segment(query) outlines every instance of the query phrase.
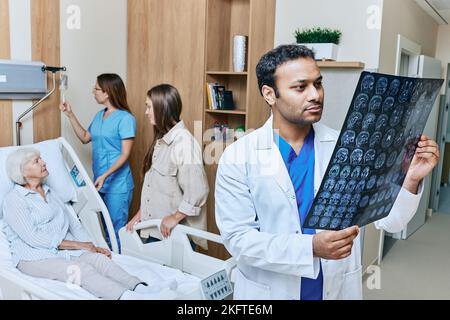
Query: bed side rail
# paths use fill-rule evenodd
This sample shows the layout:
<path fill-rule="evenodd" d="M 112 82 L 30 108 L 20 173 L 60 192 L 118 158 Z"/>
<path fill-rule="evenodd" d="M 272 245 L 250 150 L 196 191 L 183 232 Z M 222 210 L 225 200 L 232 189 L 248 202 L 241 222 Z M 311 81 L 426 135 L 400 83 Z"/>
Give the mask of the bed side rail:
<path fill-rule="evenodd" d="M 5 300 L 13 300 L 36 299 L 59 300 L 63 298 L 54 294 L 49 291 L 34 284 L 29 282 L 13 273 L 8 271 L 4 269 L 0 269 L 0 286 L 1 292 L 0 297 Z"/>
<path fill-rule="evenodd" d="M 158 242 L 143 244 L 137 232 L 138 230 L 150 228 L 155 228 L 159 230 L 161 222 L 159 219 L 155 219 L 142 222 L 134 226 L 134 232 L 131 234 L 126 232 L 125 228 L 122 228 L 119 233 L 121 240 L 123 253 L 169 266 L 175 268 L 203 279 L 221 270 L 225 270 L 229 276 L 236 264 L 234 258 L 223 260 L 198 252 L 194 251 L 191 246 L 188 235 L 193 236 L 220 244 L 224 244 L 220 236 L 206 231 L 196 229 L 183 225 L 177 225 L 172 231 L 170 237 Z"/>
<path fill-rule="evenodd" d="M 83 210 L 86 210 L 93 214 L 101 213 L 106 224 L 112 247 L 112 249 L 115 253 L 119 253 L 117 240 L 115 236 L 114 228 L 107 208 L 96 189 L 88 174 L 73 148 L 64 138 L 61 137 L 57 139 L 61 145 L 65 150 L 70 157 L 74 164 L 77 168 L 83 179 L 86 185 L 82 187 L 78 187 L 77 193 L 80 193 L 80 190 L 83 189 L 85 195 L 88 200 L 88 204 L 86 206 Z M 97 245 L 104 246 L 104 241 L 101 243 L 96 243 Z M 102 228 L 99 219 L 98 224 L 101 229 Z M 98 229 L 99 228 L 91 228 L 90 231 Z M 90 219 L 90 223 L 95 220 Z"/>

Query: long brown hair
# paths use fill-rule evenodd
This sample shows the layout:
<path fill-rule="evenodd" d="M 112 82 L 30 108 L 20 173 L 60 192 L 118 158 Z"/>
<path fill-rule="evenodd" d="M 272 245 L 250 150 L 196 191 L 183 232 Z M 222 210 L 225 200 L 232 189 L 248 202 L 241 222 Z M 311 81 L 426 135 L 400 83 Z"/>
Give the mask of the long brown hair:
<path fill-rule="evenodd" d="M 172 129 L 180 120 L 180 116 L 182 111 L 182 101 L 178 90 L 174 87 L 168 84 L 161 84 L 150 89 L 147 94 L 148 98 L 151 100 L 153 107 L 153 112 L 155 121 L 155 125 L 153 128 L 154 134 L 154 138 L 145 157 L 142 172 L 144 176 L 151 167 L 154 149 L 156 142 Z"/>
<path fill-rule="evenodd" d="M 99 86 L 102 90 L 108 94 L 109 100 L 112 106 L 121 110 L 124 110 L 131 113 L 127 100 L 127 95 L 125 86 L 120 76 L 116 74 L 102 74 L 97 77 L 97 81 Z"/>

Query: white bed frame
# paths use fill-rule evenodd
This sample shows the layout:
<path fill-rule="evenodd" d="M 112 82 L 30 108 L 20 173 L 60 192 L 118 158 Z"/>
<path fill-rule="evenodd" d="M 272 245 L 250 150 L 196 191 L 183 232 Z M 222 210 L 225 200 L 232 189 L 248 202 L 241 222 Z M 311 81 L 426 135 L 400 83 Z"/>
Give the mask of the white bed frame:
<path fill-rule="evenodd" d="M 169 238 L 159 242 L 143 244 L 136 231 L 146 228 L 159 228 L 161 220 L 149 220 L 136 225 L 134 233 L 127 233 L 123 227 L 119 233 L 123 254 L 171 267 L 203 279 L 221 270 L 225 270 L 229 278 L 236 262 L 231 258 L 225 261 L 193 251 L 187 235 L 194 236 L 218 243 L 224 243 L 218 235 L 180 225 L 174 228 Z M 85 181 L 85 186 L 77 187 L 77 201 L 66 205 L 70 212 L 78 216 L 81 222 L 97 246 L 107 248 L 100 216 L 103 216 L 109 235 L 113 252 L 118 253 L 118 246 L 113 227 L 108 210 L 81 162 L 70 144 L 63 138 L 57 138 L 57 142 L 64 157 L 66 166 L 69 174 L 75 164 L 79 172 L 80 178 Z M 25 298 L 50 299 L 64 299 L 56 293 L 31 283 L 15 273 L 0 267 L 0 287 L 2 291 L 3 299 L 21 299 Z M 199 299 L 200 295 L 196 292 L 194 299 Z"/>
<path fill-rule="evenodd" d="M 1 299 L 6 300 L 31 300 L 35 299 L 50 300 L 60 300 L 64 299 L 60 295 L 26 280 L 22 277 L 21 277 L 16 273 L 14 273 L 6 269 L 0 268 L 0 277 Z"/>
<path fill-rule="evenodd" d="M 137 233 L 138 230 L 149 228 L 159 228 L 161 220 L 149 220 L 136 225 L 134 233 L 128 233 L 123 227 L 119 232 L 119 236 L 121 240 L 122 250 L 123 254 L 139 258 L 174 268 L 202 279 L 222 270 L 226 271 L 227 275 L 231 278 L 231 273 L 236 265 L 235 260 L 231 258 L 225 261 L 197 252 L 193 250 L 189 240 L 188 235 L 194 236 L 217 243 L 223 244 L 222 239 L 218 235 L 195 229 L 182 225 L 178 225 L 173 229 L 169 238 L 161 241 L 144 244 Z"/>

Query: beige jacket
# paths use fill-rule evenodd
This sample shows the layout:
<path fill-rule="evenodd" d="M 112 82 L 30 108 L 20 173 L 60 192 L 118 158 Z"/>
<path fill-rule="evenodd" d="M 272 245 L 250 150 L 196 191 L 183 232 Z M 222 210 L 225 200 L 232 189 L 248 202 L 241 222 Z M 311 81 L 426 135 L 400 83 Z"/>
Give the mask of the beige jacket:
<path fill-rule="evenodd" d="M 206 230 L 207 222 L 206 203 L 209 191 L 208 184 L 202 160 L 202 152 L 198 143 L 187 129 L 182 120 L 162 138 L 158 140 L 155 146 L 151 167 L 145 176 L 141 197 L 141 217 L 142 221 L 150 219 L 160 219 L 179 211 L 188 216 L 180 223 L 202 230 Z M 141 236 L 145 238 L 151 237 L 161 238 L 159 231 L 152 229 L 141 230 Z M 193 238 L 193 242 L 207 249 L 206 241 Z"/>

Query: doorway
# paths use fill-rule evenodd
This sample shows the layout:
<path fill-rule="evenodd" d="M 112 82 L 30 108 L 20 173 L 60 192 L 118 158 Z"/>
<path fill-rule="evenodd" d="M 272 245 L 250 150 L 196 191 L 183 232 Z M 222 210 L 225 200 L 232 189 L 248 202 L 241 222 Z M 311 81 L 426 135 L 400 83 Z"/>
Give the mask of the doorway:
<path fill-rule="evenodd" d="M 440 177 L 440 189 L 436 191 L 438 196 L 433 209 L 437 210 L 439 213 L 450 214 L 450 129 L 448 125 L 450 122 L 448 109 L 450 101 L 449 93 L 450 83 L 450 62 L 447 66 L 447 73 L 445 85 L 445 95 L 441 97 L 441 108 L 442 116 L 445 117 L 445 124 L 442 125 L 441 136 L 440 151 L 442 160 L 438 177 Z"/>
<path fill-rule="evenodd" d="M 433 58 L 421 55 L 421 46 L 406 38 L 401 35 L 398 35 L 396 66 L 396 74 L 402 76 L 428 78 L 441 78 L 441 62 Z M 380 238 L 379 257 L 380 262 L 382 257 L 395 242 L 395 239 L 406 239 L 425 223 L 427 214 L 429 214 L 432 201 L 431 195 L 437 194 L 432 192 L 433 181 L 439 181 L 440 179 L 434 179 L 430 176 L 423 180 L 424 189 L 422 198 L 420 202 L 419 207 L 415 215 L 403 231 L 395 234 L 385 234 L 389 237 L 384 237 L 383 231 Z M 430 115 L 425 128 L 424 133 L 433 139 L 437 140 L 438 132 L 437 132 L 440 115 L 439 108 L 439 98 Z M 436 177 L 436 169 L 432 176 Z M 434 187 L 437 191 L 439 188 Z"/>

